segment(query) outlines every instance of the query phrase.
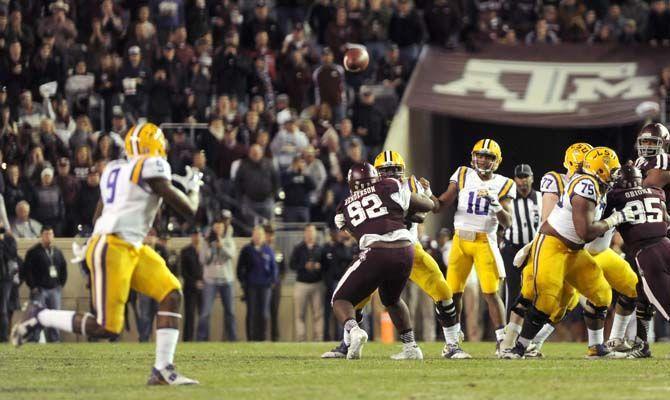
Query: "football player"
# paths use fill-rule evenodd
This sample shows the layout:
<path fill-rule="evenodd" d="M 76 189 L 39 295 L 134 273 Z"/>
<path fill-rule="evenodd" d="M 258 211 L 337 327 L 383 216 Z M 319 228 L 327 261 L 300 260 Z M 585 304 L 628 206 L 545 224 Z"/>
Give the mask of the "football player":
<path fill-rule="evenodd" d="M 460 332 L 460 315 L 462 308 L 462 296 L 467 279 L 474 265 L 496 334 L 496 354 L 504 335 L 505 315 L 505 306 L 498 293 L 501 280 L 505 277 L 504 265 L 497 243 L 497 232 L 499 225 L 505 228 L 510 226 L 512 219 L 512 210 L 511 199 L 516 198 L 516 187 L 513 180 L 495 173 L 502 160 L 501 147 L 492 139 L 482 139 L 475 144 L 471 153 L 471 167 L 463 166 L 458 168 L 451 177 L 447 190 L 434 200 L 437 204 L 433 211 L 437 212 L 456 203 L 456 211 L 454 219 L 455 234 L 448 259 L 447 284 L 452 289 L 457 311 L 457 327 Z M 426 182 L 424 188 L 431 193 Z"/>
<path fill-rule="evenodd" d="M 200 173 L 187 167 L 187 176 L 180 179 L 188 195 L 177 189 L 171 182 L 173 178 L 166 151 L 167 143 L 162 131 L 152 123 L 134 125 L 125 136 L 125 149 L 127 158 L 110 162 L 102 173 L 100 185 L 101 198 L 96 211 L 94 233 L 88 242 L 85 257 L 91 280 L 91 301 L 96 315 L 71 311 L 46 309 L 33 303 L 29 306 L 22 322 L 12 328 L 13 345 L 20 345 L 36 327 L 48 327 L 98 338 L 115 338 L 124 328 L 124 307 L 131 289 L 150 297 L 158 302 L 156 341 L 156 357 L 148 385 L 186 385 L 199 383 L 177 372 L 173 364 L 174 355 L 179 336 L 181 289 L 180 281 L 171 273 L 163 259 L 150 247 L 142 243 L 152 225 L 158 210 L 163 200 L 182 215 L 191 218 L 195 216 L 199 202 Z"/>
<path fill-rule="evenodd" d="M 622 224 L 617 227 L 622 236 L 630 254 L 634 255 L 634 263 L 640 274 L 643 290 L 646 296 L 667 321 L 670 317 L 670 276 L 667 271 L 667 267 L 670 263 L 670 241 L 667 237 L 667 231 L 669 218 L 665 204 L 666 200 L 664 191 L 654 187 L 642 188 L 642 172 L 631 164 L 627 164 L 622 167 L 614 182 L 614 189 L 608 193 L 605 215 L 629 207 L 635 212 L 635 217 L 632 221 Z M 644 341 L 629 353 L 629 358 L 645 358 L 651 355 L 648 343 Z"/>
<path fill-rule="evenodd" d="M 437 318 L 443 328 L 446 343 L 442 353 L 443 357 L 450 359 L 463 359 L 472 358 L 469 354 L 462 350 L 459 343 L 460 328 L 457 324 L 455 304 L 452 299 L 453 295 L 436 261 L 422 247 L 418 237 L 418 224 L 425 219 L 426 213 L 417 213 L 407 216 L 407 221 L 414 245 L 414 260 L 410 279 L 435 301 L 435 310 Z M 431 195 L 431 193 L 427 193 L 417 178 L 413 175 L 409 178 L 405 177 L 406 164 L 404 160 L 400 154 L 394 151 L 383 151 L 374 159 L 374 166 L 381 176 L 399 180 L 407 190 L 413 193 Z M 323 354 L 321 358 L 343 358 L 346 354 L 347 350 L 342 342 L 338 347 Z M 360 304 L 359 308 L 365 305 Z"/>
<path fill-rule="evenodd" d="M 602 269 L 605 277 L 609 284 L 619 293 L 613 325 L 607 347 L 609 351 L 625 352 L 632 349 L 624 339 L 625 330 L 630 320 L 635 307 L 637 277 L 627 262 L 609 247 L 615 231 L 611 229 L 602 236 L 584 246 Z M 543 202 L 542 223 L 546 220 L 556 204 L 566 184 L 575 173 L 580 172 L 585 154 L 593 148 L 587 143 L 576 143 L 567 148 L 565 155 L 564 164 L 567 174 L 560 174 L 554 171 L 549 172 L 542 178 L 541 189 L 543 196 Z M 503 347 L 507 348 L 514 344 L 516 338 L 520 332 L 524 313 L 535 297 L 534 286 L 533 267 L 526 267 L 523 272 L 524 289 L 514 309 L 507 328 Z M 573 288 L 566 283 L 561 296 L 561 307 L 551 317 L 551 321 L 544 326 L 533 340 L 526 353 L 525 357 L 542 357 L 541 348 L 545 340 L 550 336 L 554 329 L 554 324 L 559 322 L 569 310 L 573 309 L 579 303 L 580 298 Z M 589 328 L 589 334 L 592 338 L 601 336 L 603 332 L 593 332 Z M 581 303 L 586 304 L 585 299 L 581 298 Z M 587 321 L 593 315 L 586 315 Z M 547 207 L 543 206 L 548 203 Z"/>
<path fill-rule="evenodd" d="M 348 346 L 347 359 L 360 359 L 362 347 L 367 340 L 367 333 L 359 327 L 355 317 L 355 306 L 366 301 L 377 288 L 382 304 L 386 307 L 403 343 L 403 351 L 400 355 L 392 356 L 395 360 L 423 359 L 423 354 L 415 341 L 408 308 L 400 296 L 409 278 L 413 262 L 414 252 L 412 237 L 405 224 L 406 214 L 430 211 L 434 205 L 432 200 L 425 196 L 412 193 L 396 179 L 388 178 L 381 178 L 373 166 L 367 163 L 355 163 L 348 172 L 348 180 L 351 194 L 338 205 L 335 223 L 338 229 L 347 229 L 357 240 L 361 251 L 357 258 L 345 272 L 334 291 L 332 299 L 333 311 L 338 320 L 344 327 L 344 342 Z"/>
<path fill-rule="evenodd" d="M 670 145 L 670 134 L 665 126 L 659 123 L 651 123 L 644 126 L 638 135 L 636 142 L 636 148 L 638 155 L 635 166 L 641 169 L 643 177 L 642 187 L 661 187 L 666 193 L 666 206 L 669 198 L 670 188 L 670 156 L 668 152 Z M 649 326 L 654 314 L 653 307 L 646 297 L 644 292 L 638 285 L 637 324 L 637 335 L 635 348 L 630 354 L 639 358 L 651 357 L 647 340 Z M 634 259 L 629 261 L 634 264 Z"/>
<path fill-rule="evenodd" d="M 523 358 L 531 341 L 545 324 L 551 321 L 551 317 L 561 311 L 567 283 L 588 299 L 585 305 L 585 318 L 594 335 L 589 335 L 589 358 L 598 358 L 610 355 L 617 356 L 621 353 L 610 352 L 605 348 L 602 330 L 607 309 L 612 299 L 611 288 L 594 258 L 583 246 L 603 235 L 613 227 L 632 219 L 633 213 L 626 208 L 600 220 L 599 215 L 604 190 L 612 184 L 613 173 L 621 167 L 616 153 L 607 147 L 596 147 L 584 155 L 582 171 L 574 174 L 531 246 L 530 262 L 533 268 L 534 282 L 534 300 L 527 310 L 521 332 L 515 346 L 503 353 L 503 358 Z"/>

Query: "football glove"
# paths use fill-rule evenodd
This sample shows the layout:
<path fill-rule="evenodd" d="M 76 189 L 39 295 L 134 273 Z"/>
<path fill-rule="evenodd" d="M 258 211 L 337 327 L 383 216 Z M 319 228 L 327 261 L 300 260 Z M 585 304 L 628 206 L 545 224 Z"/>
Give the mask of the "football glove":
<path fill-rule="evenodd" d="M 621 224 L 635 220 L 636 215 L 634 211 L 633 211 L 631 207 L 626 206 L 622 210 L 614 212 L 613 214 L 604 220 L 610 229 Z"/>
<path fill-rule="evenodd" d="M 530 242 L 520 249 L 515 255 L 513 261 L 513 265 L 517 267 L 518 268 L 522 268 L 525 264 L 530 252 L 532 245 L 533 242 Z"/>
<path fill-rule="evenodd" d="M 186 172 L 184 176 L 179 175 L 175 174 L 172 175 L 172 180 L 180 184 L 184 188 L 187 193 L 199 192 L 200 188 L 203 184 L 202 178 L 204 174 L 196 168 L 192 168 L 190 165 L 185 167 Z"/>

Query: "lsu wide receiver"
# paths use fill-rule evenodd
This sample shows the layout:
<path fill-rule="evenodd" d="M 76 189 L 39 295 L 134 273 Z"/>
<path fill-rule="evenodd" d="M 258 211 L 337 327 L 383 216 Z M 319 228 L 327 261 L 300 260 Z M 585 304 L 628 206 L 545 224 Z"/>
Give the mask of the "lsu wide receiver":
<path fill-rule="evenodd" d="M 585 248 L 593 257 L 602 270 L 607 281 L 619 294 L 613 327 L 607 349 L 619 352 L 631 350 L 622 338 L 635 306 L 637 277 L 628 263 L 609 247 L 615 232 L 611 229 L 601 237 L 587 244 Z M 593 147 L 586 143 L 575 143 L 566 149 L 564 160 L 565 174 L 551 170 L 543 176 L 540 188 L 543 194 L 543 206 L 541 224 L 545 222 L 558 201 L 570 179 L 581 170 L 584 157 Z M 523 271 L 523 289 L 508 323 L 503 347 L 508 348 L 512 346 L 520 332 L 525 312 L 535 297 L 533 267 L 527 264 Z M 544 325 L 527 350 L 525 357 L 542 357 L 541 346 L 554 330 L 554 325 L 564 317 L 567 311 L 571 310 L 580 302 L 579 294 L 566 282 L 561 295 L 559 309 L 550 316 L 550 322 Z M 591 310 L 583 298 L 582 299 L 587 317 Z M 600 337 L 603 333 L 590 331 L 589 337 Z M 591 347 L 590 356 L 598 356 L 594 351 L 599 347 Z M 599 356 L 610 356 L 607 352 L 601 352 Z"/>
<path fill-rule="evenodd" d="M 433 211 L 437 213 L 442 209 L 456 203 L 457 207 L 454 219 L 455 234 L 448 259 L 447 282 L 454 293 L 458 319 L 462 309 L 462 295 L 473 264 L 479 280 L 482 292 L 487 303 L 491 320 L 496 330 L 496 353 L 504 335 L 505 315 L 505 307 L 498 293 L 501 280 L 505 278 L 504 264 L 497 243 L 497 232 L 500 224 L 504 229 L 510 226 L 512 219 L 512 211 L 511 200 L 516 197 L 516 187 L 513 180 L 495 173 L 503 159 L 499 144 L 490 139 L 482 139 L 475 144 L 471 153 L 471 167 L 463 166 L 458 168 L 452 176 L 447 190 L 434 200 L 437 206 Z"/>
<path fill-rule="evenodd" d="M 96 315 L 71 311 L 46 309 L 34 304 L 29 306 L 23 321 L 12 329 L 12 342 L 19 346 L 33 330 L 39 327 L 48 327 L 92 337 L 105 338 L 116 337 L 124 328 L 124 308 L 131 289 L 150 297 L 158 302 L 156 341 L 156 357 L 148 385 L 182 385 L 199 383 L 182 375 L 175 370 L 173 360 L 179 335 L 181 292 L 180 282 L 168 269 L 164 260 L 150 247 L 142 243 L 152 224 L 163 200 L 178 212 L 186 217 L 193 217 L 197 211 L 199 200 L 200 173 L 187 168 L 187 177 L 181 177 L 180 181 L 189 194 L 185 194 L 172 185 L 171 169 L 166 159 L 166 140 L 161 130 L 152 123 L 134 125 L 126 134 L 125 145 L 127 159 L 111 161 L 102 173 L 100 185 L 101 198 L 96 211 L 94 232 L 87 245 L 86 264 L 90 272 L 91 286 L 91 301 Z"/>
<path fill-rule="evenodd" d="M 410 232 L 414 241 L 414 259 L 410 279 L 434 300 L 437 319 L 442 326 L 446 342 L 442 354 L 446 359 L 463 359 L 472 358 L 469 354 L 462 350 L 459 343 L 460 326 L 457 322 L 455 305 L 452 299 L 453 295 L 436 261 L 423 249 L 418 236 L 418 224 L 423 221 L 426 213 L 407 216 L 410 227 Z M 405 177 L 406 166 L 403 157 L 395 151 L 383 151 L 374 159 L 374 166 L 382 177 L 398 179 L 411 193 L 424 194 L 432 198 L 432 193 L 426 192 L 418 179 L 413 175 L 408 178 Z M 342 342 L 338 347 L 322 355 L 323 358 L 343 358 L 346 353 L 346 347 Z M 356 306 L 359 310 L 367 303 L 365 302 Z M 402 356 L 402 352 L 394 357 L 399 360 Z"/>
<path fill-rule="evenodd" d="M 603 192 L 613 180 L 613 175 L 620 167 L 617 155 L 613 150 L 605 147 L 596 147 L 585 154 L 582 171 L 574 174 L 568 183 L 559 200 L 540 229 L 540 233 L 532 243 L 528 269 L 532 266 L 534 295 L 532 303 L 526 312 L 524 323 L 515 347 L 503 353 L 503 358 L 522 358 L 531 342 L 543 326 L 565 307 L 565 293 L 575 289 L 588 299 L 586 317 L 587 325 L 602 335 L 602 327 L 605 315 L 612 298 L 611 288 L 604 276 L 603 272 L 592 255 L 584 248 L 586 243 L 590 242 L 603 235 L 613 227 L 633 218 L 632 211 L 624 209 L 603 220 L 599 220 L 600 205 L 603 200 Z M 589 356 L 600 356 L 609 352 L 604 348 L 602 337 L 590 338 L 589 342 L 600 342 L 589 349 Z M 527 290 L 523 297 L 528 297 Z"/>

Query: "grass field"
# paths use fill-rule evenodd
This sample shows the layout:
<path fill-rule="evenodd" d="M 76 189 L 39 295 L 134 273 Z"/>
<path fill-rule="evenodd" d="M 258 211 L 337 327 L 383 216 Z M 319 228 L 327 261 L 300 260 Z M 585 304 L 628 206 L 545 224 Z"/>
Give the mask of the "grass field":
<path fill-rule="evenodd" d="M 644 360 L 584 360 L 585 344 L 567 344 L 549 343 L 545 348 L 548 358 L 543 360 L 500 361 L 494 358 L 491 343 L 464 344 L 476 359 L 447 361 L 440 358 L 441 345 L 437 343 L 421 344 L 427 359 L 422 362 L 394 362 L 387 358 L 400 347 L 370 343 L 365 347 L 362 361 L 319 360 L 320 353 L 332 344 L 283 344 L 214 343 L 180 344 L 176 359 L 177 367 L 187 375 L 201 380 L 201 385 L 196 387 L 146 387 L 145 383 L 153 358 L 153 344 L 100 344 L 27 345 L 17 350 L 7 345 L 0 346 L 0 399 L 161 399 L 308 399 L 312 400 L 341 399 L 568 399 L 667 399 L 670 392 L 668 381 L 670 362 L 665 356 L 670 350 L 670 345 L 657 345 L 651 348 L 656 358 Z"/>

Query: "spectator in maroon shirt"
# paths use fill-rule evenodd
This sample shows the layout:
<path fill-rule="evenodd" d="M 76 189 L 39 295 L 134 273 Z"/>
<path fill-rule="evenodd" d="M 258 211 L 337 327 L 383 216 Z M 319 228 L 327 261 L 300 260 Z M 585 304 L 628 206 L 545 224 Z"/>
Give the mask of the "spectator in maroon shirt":
<path fill-rule="evenodd" d="M 339 122 L 344 116 L 346 109 L 344 75 L 344 68 L 334 63 L 334 56 L 333 52 L 329 47 L 324 47 L 322 55 L 322 65 L 314 71 L 313 76 L 316 104 L 327 103 L 331 106 L 334 116 L 334 122 Z"/>
<path fill-rule="evenodd" d="M 280 70 L 281 79 L 280 80 L 283 84 L 285 91 L 288 95 L 290 100 L 290 107 L 297 110 L 301 110 L 306 107 L 309 99 L 308 93 L 312 83 L 312 72 L 310 67 L 306 60 L 302 51 L 297 50 L 290 53 L 289 60 L 285 63 Z"/>
<path fill-rule="evenodd" d="M 231 164 L 236 160 L 244 158 L 247 154 L 248 150 L 247 146 L 237 141 L 238 128 L 230 126 L 227 126 L 222 140 L 220 144 L 218 172 L 218 176 L 226 180 L 230 179 Z"/>

